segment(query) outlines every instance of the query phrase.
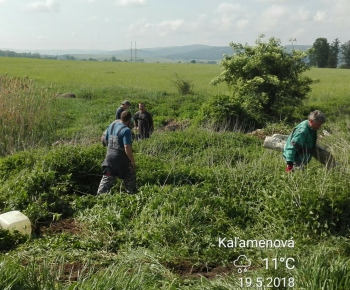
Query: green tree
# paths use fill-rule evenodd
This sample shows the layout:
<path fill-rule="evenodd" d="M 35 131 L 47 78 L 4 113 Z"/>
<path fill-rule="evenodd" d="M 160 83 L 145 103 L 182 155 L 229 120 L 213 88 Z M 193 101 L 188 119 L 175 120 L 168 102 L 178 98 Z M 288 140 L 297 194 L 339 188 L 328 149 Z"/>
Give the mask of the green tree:
<path fill-rule="evenodd" d="M 310 54 L 310 65 L 319 67 L 320 68 L 324 68 L 328 66 L 328 60 L 330 48 L 330 46 L 326 38 L 317 38 L 313 45 L 312 50 Z"/>
<path fill-rule="evenodd" d="M 215 85 L 220 83 L 225 82 L 231 90 L 230 102 L 241 107 L 238 111 L 243 112 L 245 116 L 249 116 L 259 124 L 278 119 L 287 119 L 291 117 L 296 107 L 300 106 L 307 94 L 311 89 L 310 85 L 316 82 L 302 73 L 309 69 L 304 59 L 308 56 L 309 51 L 304 52 L 299 50 L 293 50 L 289 53 L 281 45 L 279 39 L 272 37 L 267 42 L 263 42 L 264 35 L 261 35 L 256 41 L 256 46 L 252 46 L 233 43 L 230 44 L 234 51 L 234 55 L 225 55 L 221 63 L 222 71 L 219 76 L 213 79 L 211 83 Z M 228 116 L 233 119 L 236 116 Z"/>
<path fill-rule="evenodd" d="M 347 42 L 343 44 L 340 46 L 340 50 L 342 54 L 341 59 L 345 64 L 344 67 L 349 68 L 350 68 L 350 41 L 347 41 Z"/>
<path fill-rule="evenodd" d="M 340 42 L 338 38 L 336 38 L 330 46 L 329 54 L 328 59 L 328 67 L 331 68 L 337 68 L 338 64 L 338 57 L 340 49 Z"/>

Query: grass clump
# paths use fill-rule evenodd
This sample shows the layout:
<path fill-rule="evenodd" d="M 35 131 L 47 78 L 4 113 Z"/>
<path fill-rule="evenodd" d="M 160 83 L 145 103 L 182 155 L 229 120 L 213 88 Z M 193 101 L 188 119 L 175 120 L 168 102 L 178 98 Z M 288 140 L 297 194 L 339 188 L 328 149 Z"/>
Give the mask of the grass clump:
<path fill-rule="evenodd" d="M 189 95 L 194 93 L 193 90 L 194 84 L 190 81 L 185 79 L 177 74 L 175 74 L 175 80 L 172 80 L 172 81 L 180 95 Z"/>
<path fill-rule="evenodd" d="M 34 82 L 28 78 L 22 78 L 10 77 L 6 75 L 0 75 L 0 107 L 2 108 L 0 112 L 0 155 L 3 156 L 18 151 L 34 147 L 44 146 L 52 142 L 52 134 L 55 130 L 57 125 L 56 113 L 54 109 L 56 104 L 54 98 L 48 94 L 45 90 L 39 89 L 35 86 Z"/>

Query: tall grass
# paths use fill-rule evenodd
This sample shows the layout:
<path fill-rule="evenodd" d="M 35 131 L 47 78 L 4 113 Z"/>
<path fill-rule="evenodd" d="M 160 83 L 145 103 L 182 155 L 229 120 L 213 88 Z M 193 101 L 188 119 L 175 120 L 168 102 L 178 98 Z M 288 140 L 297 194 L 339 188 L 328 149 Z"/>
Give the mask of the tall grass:
<path fill-rule="evenodd" d="M 38 285 L 43 288 L 56 280 L 58 289 L 108 289 L 113 287 L 117 289 L 240 289 L 238 275 L 231 266 L 237 256 L 244 253 L 255 263 L 249 273 L 250 277 L 265 277 L 291 274 L 296 280 L 296 287 L 307 287 L 319 278 L 326 279 L 341 287 L 347 282 L 345 273 L 350 268 L 346 262 L 347 248 L 339 244 L 332 249 L 332 254 L 339 250 L 339 258 L 326 262 L 322 260 L 323 251 L 313 254 L 313 249 L 318 252 L 318 244 L 331 239 L 333 235 L 347 236 L 348 232 L 348 218 L 349 206 L 347 194 L 348 183 L 347 173 L 340 171 L 327 171 L 313 160 L 304 172 L 297 172 L 293 175 L 285 175 L 283 162 L 279 153 L 262 148 L 262 141 L 252 136 L 229 132 L 214 132 L 197 128 L 174 132 L 156 132 L 151 138 L 134 144 L 140 193 L 131 196 L 120 192 L 120 180 L 109 194 L 101 196 L 87 195 L 79 196 L 76 192 L 90 192 L 82 188 L 97 187 L 98 183 L 99 162 L 104 158 L 104 149 L 100 146 L 63 146 L 44 151 L 25 152 L 4 158 L 0 163 L 0 173 L 7 178 L 3 180 L 0 196 L 5 196 L 0 204 L 9 207 L 24 206 L 24 211 L 35 221 L 35 217 L 74 216 L 81 229 L 72 233 L 42 234 L 9 253 L 5 261 L 10 261 L 19 255 L 24 263 L 30 263 L 31 267 L 16 275 L 4 264 L 8 285 L 13 285 L 19 279 L 29 279 L 26 285 Z M 218 247 L 218 237 L 249 239 L 294 239 L 296 247 L 292 249 L 224 249 Z M 264 271 L 261 259 L 276 256 L 296 257 L 297 264 L 294 271 Z M 67 264 L 72 260 L 84 270 L 75 280 L 65 275 L 65 279 L 58 275 L 62 264 Z M 228 275 L 222 272 L 210 279 L 203 278 L 214 269 L 227 266 Z M 320 261 L 309 271 L 312 259 Z M 15 167 L 9 166 L 15 162 L 19 165 Z M 65 256 L 66 261 L 56 258 Z M 336 156 L 342 152 L 334 150 Z M 39 258 L 32 262 L 32 256 Z"/>
<path fill-rule="evenodd" d="M 23 150 L 34 147 L 38 147 L 49 144 L 52 139 L 52 132 L 55 132 L 56 126 L 55 113 L 55 99 L 50 96 L 45 90 L 39 89 L 35 86 L 32 80 L 28 78 L 20 78 L 3 75 L 0 79 L 0 155 L 10 154 L 16 151 Z"/>
<path fill-rule="evenodd" d="M 31 237 L 24 241 L 15 237 L 2 236 L 7 249 L 0 249 L 0 289 L 224 289 L 250 289 L 239 285 L 239 276 L 232 263 L 239 255 L 246 254 L 254 263 L 247 274 L 252 278 L 291 275 L 297 280 L 294 289 L 346 289 L 349 282 L 348 244 L 350 203 L 349 198 L 349 158 L 350 144 L 347 132 L 350 123 L 346 111 L 343 118 L 331 118 L 324 127 L 332 134 L 321 139 L 342 166 L 328 171 L 314 160 L 302 172 L 286 175 L 280 153 L 262 148 L 262 140 L 239 132 L 228 132 L 219 128 L 183 128 L 173 132 L 157 129 L 151 138 L 133 144 L 137 170 L 137 180 L 140 191 L 135 195 L 123 194 L 120 179 L 108 195 L 94 196 L 102 173 L 100 166 L 106 150 L 99 143 L 100 134 L 114 117 L 115 110 L 121 100 L 128 98 L 145 101 L 159 124 L 171 118 L 193 119 L 206 94 L 193 95 L 182 97 L 170 92 L 162 79 L 159 83 L 160 90 L 155 86 L 156 80 L 147 81 L 147 75 L 140 83 L 150 91 L 127 87 L 129 80 L 124 80 L 124 86 L 111 85 L 112 79 L 123 72 L 102 73 L 106 67 L 112 72 L 113 63 L 55 62 L 58 68 L 56 83 L 47 91 L 37 85 L 45 87 L 49 82 L 41 68 L 28 70 L 37 75 L 35 84 L 27 78 L 2 77 L 1 103 L 6 109 L 0 112 L 2 122 L 12 119 L 3 135 L 10 137 L 23 147 L 7 147 L 7 154 L 34 146 L 43 145 L 52 136 L 90 141 L 20 152 L 0 158 L 0 211 L 19 209 L 30 217 L 35 231 Z M 297 245 L 291 249 L 218 248 L 218 237 L 249 239 L 293 239 Z M 295 257 L 295 270 L 265 271 L 262 258 Z M 24 115 L 22 126 L 42 131 L 36 142 L 23 133 L 18 143 L 10 133 L 15 134 L 17 123 Z M 51 94 L 58 89 L 80 89 L 76 99 L 51 99 Z M 54 128 L 44 126 L 49 116 L 55 112 L 59 125 Z M 149 73 L 147 63 L 135 67 L 138 77 Z M 55 79 L 55 69 L 50 69 L 46 59 L 36 63 L 47 68 L 50 78 Z M 149 68 L 173 74 L 169 67 L 157 63 Z M 310 101 L 308 108 L 326 101 L 326 94 L 318 100 Z M 89 77 L 73 67 L 91 68 Z M 334 100 L 345 101 L 335 89 L 331 94 Z M 67 228 L 62 226 L 68 217 L 76 221 Z M 114 68 L 129 69 L 135 64 L 129 63 Z M 331 111 L 337 108 L 325 102 L 324 108 Z M 289 128 L 271 124 L 269 130 Z M 61 74 L 65 64 L 70 66 L 66 75 Z M 201 66 L 191 66 L 189 70 L 193 73 Z M 60 231 L 49 232 L 61 223 Z M 95 83 L 91 70 L 96 68 Z M 19 73 L 22 68 L 11 67 Z M 315 70 L 315 75 L 322 75 L 321 71 Z M 23 115 L 16 115 L 19 107 Z M 328 88 L 318 87 L 319 92 Z"/>

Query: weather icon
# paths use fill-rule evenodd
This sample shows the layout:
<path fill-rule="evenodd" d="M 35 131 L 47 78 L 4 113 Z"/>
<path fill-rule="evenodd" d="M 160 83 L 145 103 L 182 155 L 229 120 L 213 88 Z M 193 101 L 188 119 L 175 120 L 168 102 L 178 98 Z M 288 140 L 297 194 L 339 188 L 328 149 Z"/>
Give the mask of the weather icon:
<path fill-rule="evenodd" d="M 233 262 L 234 266 L 238 268 L 238 273 L 247 272 L 247 269 L 251 266 L 251 262 L 245 255 L 241 255 Z"/>

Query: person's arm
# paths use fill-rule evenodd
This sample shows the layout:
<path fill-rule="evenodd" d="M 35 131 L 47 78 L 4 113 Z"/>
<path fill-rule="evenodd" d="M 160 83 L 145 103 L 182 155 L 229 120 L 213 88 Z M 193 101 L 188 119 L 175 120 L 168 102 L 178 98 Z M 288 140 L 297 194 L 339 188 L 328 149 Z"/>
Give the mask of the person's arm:
<path fill-rule="evenodd" d="M 292 138 L 288 138 L 285 150 L 285 154 L 284 155 L 286 159 L 287 162 L 295 162 L 295 157 L 298 152 L 302 152 L 306 147 L 306 137 L 303 131 L 300 131 L 296 130 L 291 137 Z"/>
<path fill-rule="evenodd" d="M 305 145 L 305 135 L 303 131 L 297 131 L 297 130 L 292 133 L 293 135 L 289 138 L 288 138 L 286 146 L 284 152 L 284 156 L 286 160 L 287 164 L 286 172 L 289 172 L 293 170 L 293 165 L 295 161 L 295 157 L 298 152 L 302 151 L 302 149 Z"/>
<path fill-rule="evenodd" d="M 135 113 L 133 117 L 135 125 L 136 130 L 138 130 L 138 121 L 139 117 L 138 113 L 139 112 Z"/>
<path fill-rule="evenodd" d="M 133 167 L 134 169 L 136 165 L 135 164 L 135 163 L 133 155 L 132 146 L 129 144 L 125 144 L 124 147 L 125 152 L 128 157 L 130 160 Z"/>
<path fill-rule="evenodd" d="M 151 133 L 154 131 L 154 127 L 152 115 L 149 113 L 149 118 L 150 132 Z"/>
<path fill-rule="evenodd" d="M 116 120 L 120 118 L 118 118 L 119 112 L 119 108 L 117 108 L 116 113 Z"/>
<path fill-rule="evenodd" d="M 102 135 L 101 137 L 101 141 L 103 146 L 107 146 L 108 144 L 108 136 L 107 138 L 108 134 L 108 129 L 106 129 Z"/>
<path fill-rule="evenodd" d="M 134 169 L 135 167 L 135 163 L 132 148 L 132 143 L 131 130 L 127 128 L 124 134 L 123 141 L 124 145 L 124 149 L 126 154 L 130 160 L 133 167 Z"/>

